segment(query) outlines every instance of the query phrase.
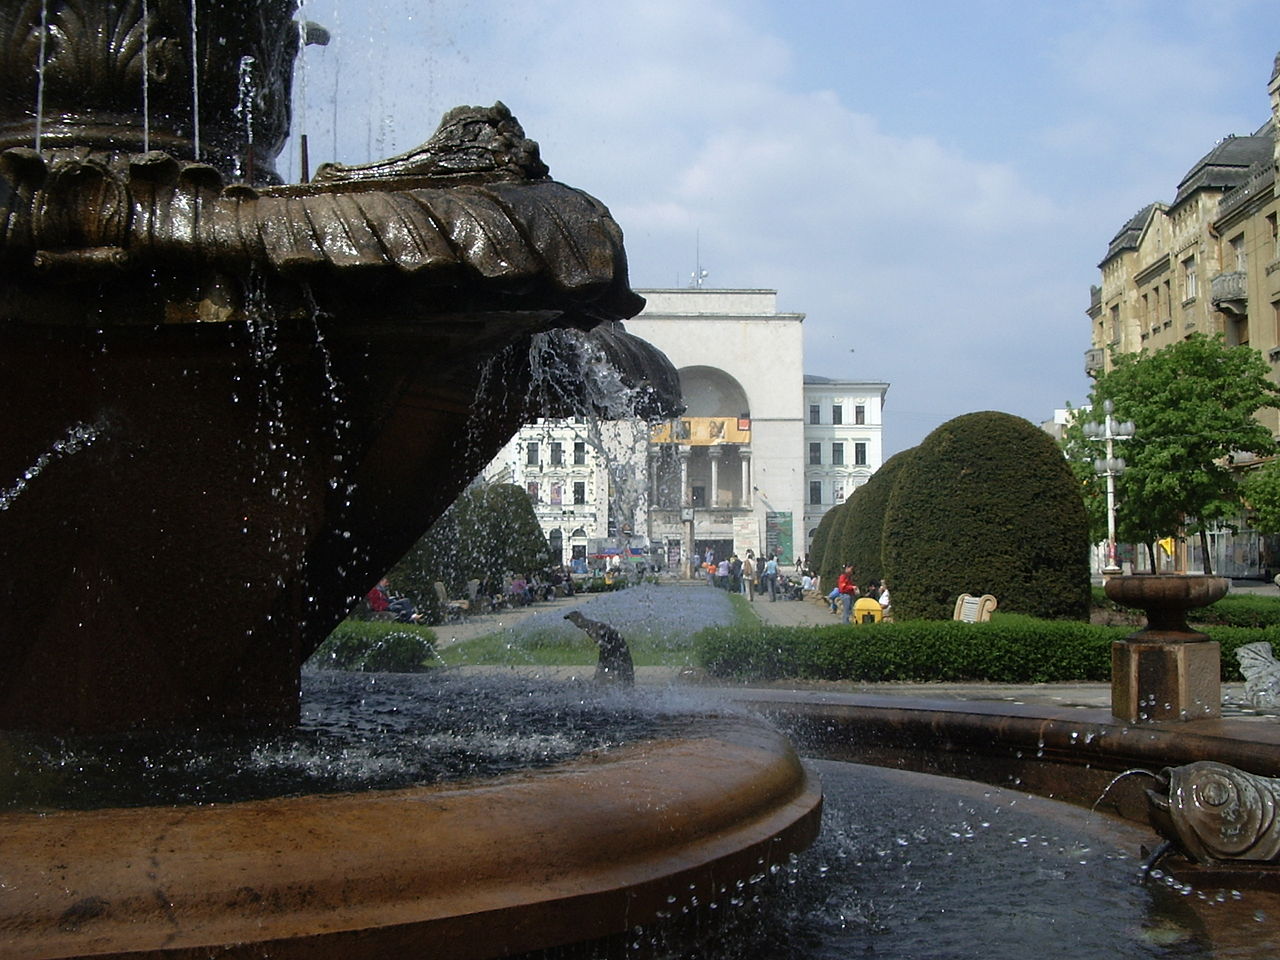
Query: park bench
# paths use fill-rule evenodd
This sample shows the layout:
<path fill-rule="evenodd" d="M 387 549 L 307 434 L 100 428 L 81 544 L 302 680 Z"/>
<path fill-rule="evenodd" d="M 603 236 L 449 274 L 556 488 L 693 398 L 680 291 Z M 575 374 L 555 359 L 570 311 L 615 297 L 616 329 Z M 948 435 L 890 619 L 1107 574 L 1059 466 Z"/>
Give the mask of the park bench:
<path fill-rule="evenodd" d="M 992 612 L 997 606 L 997 600 L 993 595 L 985 594 L 980 597 L 962 593 L 957 599 L 952 620 L 969 623 L 988 622 Z"/>

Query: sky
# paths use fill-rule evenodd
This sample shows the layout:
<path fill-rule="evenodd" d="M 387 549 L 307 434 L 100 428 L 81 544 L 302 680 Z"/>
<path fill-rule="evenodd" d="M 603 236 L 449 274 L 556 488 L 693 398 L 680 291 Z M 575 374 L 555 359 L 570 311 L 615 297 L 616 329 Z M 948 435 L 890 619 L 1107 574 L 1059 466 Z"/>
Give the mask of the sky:
<path fill-rule="evenodd" d="M 444 111 L 459 104 L 506 103 L 539 146 L 553 177 L 604 201 L 624 231 L 633 288 L 686 287 L 700 267 L 705 287 L 775 289 L 780 311 L 804 313 L 805 372 L 833 378 L 889 382 L 884 418 L 884 456 L 915 445 L 938 424 L 968 411 L 1001 410 L 1038 422 L 1087 397 L 1088 295 L 1110 238 L 1145 204 L 1173 200 L 1178 182 L 1223 136 L 1253 134 L 1270 116 L 1266 87 L 1280 43 L 1280 18 L 1273 0 L 903 0 L 892 2 L 781 0 L 447 0 L 303 0 L 300 16 L 330 28 L 330 46 L 306 48 L 294 83 L 294 130 L 308 132 L 311 161 L 365 162 L 413 148 L 430 137 Z M 287 180 L 298 177 L 295 149 L 277 164 Z"/>

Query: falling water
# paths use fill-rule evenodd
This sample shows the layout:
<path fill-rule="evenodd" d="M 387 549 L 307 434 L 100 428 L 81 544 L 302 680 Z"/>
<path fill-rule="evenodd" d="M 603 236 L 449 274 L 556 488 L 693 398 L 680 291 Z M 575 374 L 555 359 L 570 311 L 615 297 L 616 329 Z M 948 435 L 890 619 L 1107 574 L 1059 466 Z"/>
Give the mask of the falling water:
<path fill-rule="evenodd" d="M 193 159 L 198 162 L 200 158 L 200 87 L 198 35 L 198 16 L 196 0 L 191 0 L 191 44 L 192 66 L 192 117 L 193 139 Z"/>
<path fill-rule="evenodd" d="M 1113 787 L 1121 780 L 1131 776 L 1142 775 L 1158 780 L 1160 778 L 1156 774 L 1149 770 L 1138 768 L 1134 768 L 1125 771 L 1119 774 L 1108 783 L 1090 809 L 1091 814 L 1097 810 L 1098 805 L 1102 802 Z"/>
<path fill-rule="evenodd" d="M 143 153 L 149 152 L 149 136 L 150 132 L 149 113 L 149 75 L 148 52 L 149 42 L 149 17 L 148 0 L 142 0 L 142 43 L 141 54 L 142 76 L 143 130 Z"/>
<path fill-rule="evenodd" d="M 42 0 L 41 10 L 38 63 L 37 72 L 36 117 L 35 148 L 38 154 L 41 148 L 45 78 L 47 31 L 47 0 Z"/>
<path fill-rule="evenodd" d="M 53 443 L 49 449 L 38 457 L 9 488 L 0 491 L 0 511 L 8 510 L 12 504 L 25 490 L 30 482 L 55 460 L 73 454 L 90 445 L 99 438 L 103 430 L 103 425 L 101 421 L 94 424 L 78 423 L 69 428 L 63 438 Z"/>
<path fill-rule="evenodd" d="M 251 162 L 254 141 L 253 112 L 254 87 L 253 70 L 256 62 L 254 57 L 246 55 L 241 57 L 239 64 L 238 99 L 234 112 L 244 126 L 245 146 L 244 156 Z M 241 161 L 241 155 L 237 154 L 234 173 L 239 178 L 252 175 L 252 169 L 246 170 Z"/>

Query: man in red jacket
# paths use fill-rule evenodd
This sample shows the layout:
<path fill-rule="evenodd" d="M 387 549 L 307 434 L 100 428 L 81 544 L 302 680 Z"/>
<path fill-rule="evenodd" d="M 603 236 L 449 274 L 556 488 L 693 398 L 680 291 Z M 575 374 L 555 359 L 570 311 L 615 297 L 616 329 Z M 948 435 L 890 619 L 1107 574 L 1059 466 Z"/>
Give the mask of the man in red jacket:
<path fill-rule="evenodd" d="M 843 608 L 842 623 L 849 624 L 854 599 L 859 593 L 858 587 L 854 581 L 854 570 L 852 565 L 846 565 L 837 582 L 837 589 L 841 595 Z"/>

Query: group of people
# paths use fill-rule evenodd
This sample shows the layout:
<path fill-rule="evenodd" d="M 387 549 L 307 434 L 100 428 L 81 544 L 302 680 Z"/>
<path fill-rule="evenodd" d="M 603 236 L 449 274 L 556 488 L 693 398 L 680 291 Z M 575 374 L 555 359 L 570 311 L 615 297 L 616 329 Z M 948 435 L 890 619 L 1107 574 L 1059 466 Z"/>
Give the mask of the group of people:
<path fill-rule="evenodd" d="M 832 613 L 842 612 L 842 623 L 851 623 L 851 616 L 858 622 L 878 622 L 891 619 L 891 602 L 888 581 L 872 579 L 861 590 L 855 580 L 853 565 L 846 565 L 838 578 L 836 586 L 826 596 Z"/>
<path fill-rule="evenodd" d="M 573 596 L 576 591 L 572 578 L 563 566 L 557 566 L 549 571 L 544 579 L 536 573 L 526 575 L 515 575 L 507 582 L 505 603 L 512 606 L 523 606 L 540 601 L 547 601 L 558 595 Z"/>
<path fill-rule="evenodd" d="M 709 586 L 745 594 L 752 603 L 756 593 L 767 594 L 772 602 L 783 592 L 783 580 L 777 558 L 771 555 L 759 561 L 752 550 L 747 550 L 744 558 L 739 558 L 735 553 L 717 562 L 714 549 L 709 547 L 704 553 L 702 567 Z"/>

